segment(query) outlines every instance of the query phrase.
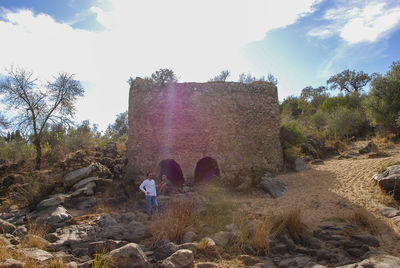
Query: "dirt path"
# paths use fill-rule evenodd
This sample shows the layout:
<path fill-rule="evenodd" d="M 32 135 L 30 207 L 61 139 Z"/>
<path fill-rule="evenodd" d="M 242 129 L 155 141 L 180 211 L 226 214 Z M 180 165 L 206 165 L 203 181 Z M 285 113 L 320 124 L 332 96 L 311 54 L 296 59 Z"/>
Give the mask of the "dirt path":
<path fill-rule="evenodd" d="M 381 250 L 396 256 L 400 256 L 400 245 L 399 228 L 395 226 L 388 220 L 379 215 L 377 210 L 381 202 L 379 198 L 379 192 L 376 186 L 371 182 L 371 177 L 383 168 L 400 161 L 400 154 L 391 157 L 376 159 L 352 159 L 338 160 L 334 159 L 325 161 L 324 164 L 312 166 L 311 169 L 300 173 L 291 173 L 278 176 L 278 178 L 282 179 L 287 182 L 289 191 L 283 196 L 277 199 L 257 197 L 242 197 L 238 200 L 242 207 L 247 211 L 251 211 L 260 216 L 269 216 L 278 214 L 293 209 L 301 209 L 304 220 L 311 228 L 315 227 L 322 221 L 337 216 L 349 214 L 360 208 L 364 208 L 372 215 L 370 215 L 379 226 L 379 238 L 381 241 Z"/>

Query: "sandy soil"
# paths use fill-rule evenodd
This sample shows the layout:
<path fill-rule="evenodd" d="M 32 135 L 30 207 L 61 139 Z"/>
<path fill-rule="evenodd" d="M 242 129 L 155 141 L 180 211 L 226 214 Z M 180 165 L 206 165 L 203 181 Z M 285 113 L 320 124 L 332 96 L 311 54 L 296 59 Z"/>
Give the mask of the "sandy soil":
<path fill-rule="evenodd" d="M 298 173 L 291 173 L 279 175 L 278 178 L 282 179 L 287 182 L 289 191 L 282 197 L 275 199 L 258 196 L 249 196 L 241 197 L 237 200 L 244 210 L 253 212 L 258 216 L 267 216 L 276 215 L 294 209 L 300 209 L 305 222 L 312 228 L 316 227 L 321 221 L 337 216 L 345 214 L 350 214 L 360 208 L 365 208 L 371 215 L 379 227 L 379 233 L 378 238 L 381 243 L 380 250 L 396 256 L 400 256 L 400 229 L 389 220 L 381 216 L 377 210 L 382 203 L 379 197 L 379 190 L 375 184 L 371 181 L 371 177 L 386 167 L 400 161 L 400 153 L 396 153 L 390 157 L 374 159 L 368 159 L 361 157 L 354 159 L 337 160 L 337 159 L 326 160 L 323 164 L 311 166 L 311 169 Z"/>

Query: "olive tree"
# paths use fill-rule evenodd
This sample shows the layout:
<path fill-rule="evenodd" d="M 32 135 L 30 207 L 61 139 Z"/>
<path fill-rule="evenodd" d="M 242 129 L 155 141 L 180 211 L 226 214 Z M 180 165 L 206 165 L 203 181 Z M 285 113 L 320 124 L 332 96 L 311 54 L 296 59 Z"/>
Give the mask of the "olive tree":
<path fill-rule="evenodd" d="M 341 91 L 346 91 L 347 93 L 354 92 L 360 92 L 364 86 L 366 86 L 371 80 L 371 76 L 370 76 L 366 73 L 362 71 L 357 72 L 354 70 L 350 70 L 349 69 L 342 71 L 342 72 L 332 76 L 327 80 L 327 84 L 331 90 L 339 89 Z"/>
<path fill-rule="evenodd" d="M 73 75 L 65 73 L 59 73 L 52 82 L 48 82 L 42 85 L 38 79 L 34 77 L 32 72 L 22 68 L 15 68 L 11 67 L 4 78 L 0 80 L 0 95 L 3 96 L 3 100 L 10 110 L 14 111 L 18 115 L 14 120 L 19 128 L 26 129 L 27 133 L 32 137 L 32 142 L 36 151 L 36 159 L 35 168 L 40 170 L 42 153 L 41 146 L 43 134 L 48 124 L 55 123 L 60 123 L 65 124 L 71 122 L 71 118 L 74 112 L 74 105 L 77 97 L 83 96 L 84 90 L 79 81 L 75 80 Z"/>

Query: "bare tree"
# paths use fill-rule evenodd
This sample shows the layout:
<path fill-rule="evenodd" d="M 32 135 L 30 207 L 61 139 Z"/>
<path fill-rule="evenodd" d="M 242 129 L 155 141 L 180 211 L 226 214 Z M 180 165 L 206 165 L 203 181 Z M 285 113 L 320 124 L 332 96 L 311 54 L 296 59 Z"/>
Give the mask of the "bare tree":
<path fill-rule="evenodd" d="M 46 129 L 47 124 L 54 123 L 68 123 L 74 112 L 74 104 L 78 96 L 83 96 L 84 90 L 79 81 L 73 79 L 73 75 L 65 73 L 59 73 L 53 82 L 49 82 L 45 85 L 41 86 L 37 78 L 33 78 L 33 73 L 22 68 L 11 68 L 7 71 L 9 75 L 0 81 L 0 94 L 4 97 L 3 101 L 7 104 L 9 108 L 17 112 L 19 115 L 16 119 L 18 128 L 26 129 L 33 139 L 33 143 L 36 150 L 36 163 L 35 168 L 40 170 L 42 153 L 41 150 L 42 132 Z"/>
<path fill-rule="evenodd" d="M 225 82 L 226 80 L 230 75 L 230 71 L 228 70 L 224 70 L 222 71 L 221 71 L 219 75 L 216 76 L 209 80 L 209 82 Z"/>
<path fill-rule="evenodd" d="M 177 82 L 177 78 L 173 70 L 169 69 L 160 69 L 156 71 L 151 75 L 151 78 L 157 85 L 164 86 L 168 84 Z M 133 80 L 129 80 L 131 84 L 133 81 Z"/>
<path fill-rule="evenodd" d="M 276 87 L 278 84 L 278 80 L 275 76 L 270 73 L 269 73 L 267 77 L 267 82 L 269 82 L 275 85 Z"/>

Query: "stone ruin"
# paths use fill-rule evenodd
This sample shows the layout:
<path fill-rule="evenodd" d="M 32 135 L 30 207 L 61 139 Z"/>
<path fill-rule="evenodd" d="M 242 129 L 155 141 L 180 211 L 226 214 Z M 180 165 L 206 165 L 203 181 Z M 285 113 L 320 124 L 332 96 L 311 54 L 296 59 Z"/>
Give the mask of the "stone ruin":
<path fill-rule="evenodd" d="M 150 80 L 136 78 L 131 84 L 129 98 L 129 121 L 128 162 L 127 177 L 142 174 L 151 169 L 156 176 L 166 174 L 171 181 L 179 185 L 185 181 L 192 182 L 197 182 L 210 180 L 216 177 L 228 177 L 241 171 L 257 167 L 275 172 L 281 169 L 283 165 L 283 157 L 279 134 L 280 124 L 278 99 L 276 86 L 268 82 L 258 82 L 247 84 L 233 82 L 177 83 L 161 86 L 154 85 Z"/>

